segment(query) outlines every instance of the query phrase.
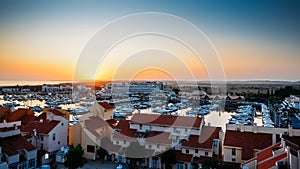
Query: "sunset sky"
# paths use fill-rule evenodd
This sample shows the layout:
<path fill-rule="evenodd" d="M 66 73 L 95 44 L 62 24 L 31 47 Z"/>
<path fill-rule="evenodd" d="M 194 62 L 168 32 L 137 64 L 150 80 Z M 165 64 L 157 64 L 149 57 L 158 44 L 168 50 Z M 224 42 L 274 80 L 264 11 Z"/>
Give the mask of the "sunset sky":
<path fill-rule="evenodd" d="M 0 80 L 72 80 L 77 62 L 85 46 L 94 35 L 106 24 L 121 17 L 131 14 L 146 12 L 156 12 L 167 13 L 178 16 L 187 20 L 199 28 L 210 39 L 217 51 L 227 80 L 283 80 L 296 81 L 300 80 L 300 1 L 255 0 L 251 1 L 232 0 L 224 1 L 211 0 L 203 1 L 179 1 L 169 0 L 163 1 L 159 0 L 149 1 L 129 1 L 123 0 L 115 1 L 28 1 L 1 0 L 0 5 Z M 190 53 L 182 47 L 177 48 L 175 44 L 169 45 L 174 47 L 180 59 L 173 60 L 174 55 L 162 50 L 151 51 L 147 50 L 132 52 L 121 65 L 113 65 L 120 59 L 120 55 L 129 55 L 123 50 L 138 44 L 148 38 L 142 39 L 136 39 L 120 44 L 120 51 L 112 51 L 108 54 L 104 65 L 94 74 L 87 74 L 85 78 L 109 79 L 113 76 L 122 79 L 130 78 L 145 79 L 165 79 L 177 77 L 181 79 L 189 79 L 192 71 L 200 79 L 206 79 L 209 73 L 205 68 L 205 64 L 185 58 Z M 189 64 L 186 70 L 179 60 L 186 60 Z M 151 57 L 151 62 L 144 65 L 143 61 Z M 147 20 L 141 20 L 140 24 L 144 24 Z M 150 39 L 157 40 L 155 36 Z M 161 45 L 165 44 L 162 39 Z"/>

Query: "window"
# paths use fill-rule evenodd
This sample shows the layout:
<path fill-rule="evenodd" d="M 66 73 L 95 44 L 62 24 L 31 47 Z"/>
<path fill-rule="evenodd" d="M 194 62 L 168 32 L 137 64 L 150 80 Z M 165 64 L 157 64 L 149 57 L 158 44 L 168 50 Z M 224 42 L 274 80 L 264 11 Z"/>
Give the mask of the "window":
<path fill-rule="evenodd" d="M 152 148 L 152 146 L 150 145 L 147 147 Z"/>
<path fill-rule="evenodd" d="M 65 123 L 61 123 L 61 126 L 65 125 L 63 124 Z"/>
<path fill-rule="evenodd" d="M 32 140 L 30 138 L 29 142 L 32 143 Z"/>
<path fill-rule="evenodd" d="M 234 158 L 232 158 L 232 162 L 235 162 L 237 160 Z"/>
<path fill-rule="evenodd" d="M 185 127 L 185 133 L 189 132 L 188 131 L 187 127 L 186 129 Z"/>
<path fill-rule="evenodd" d="M 116 141 L 116 144 L 119 145 L 119 141 Z"/>
<path fill-rule="evenodd" d="M 94 153 L 95 151 L 95 146 L 89 145 L 87 145 L 87 152 Z"/>
<path fill-rule="evenodd" d="M 149 130 L 152 130 L 152 125 L 150 125 L 149 128 Z"/>
<path fill-rule="evenodd" d="M 208 156 L 208 152 L 205 152 L 205 156 Z"/>
<path fill-rule="evenodd" d="M 160 146 L 161 145 L 157 144 L 157 148 L 160 148 Z"/>
<path fill-rule="evenodd" d="M 139 130 L 142 130 L 142 124 L 139 124 Z"/>
<path fill-rule="evenodd" d="M 217 148 L 219 143 L 218 140 L 214 140 L 213 145 L 214 148 Z"/>
<path fill-rule="evenodd" d="M 43 141 L 44 139 L 43 138 L 45 137 L 41 136 L 40 135 L 40 140 Z"/>
<path fill-rule="evenodd" d="M 43 143 L 41 143 L 41 150 L 43 150 Z"/>
<path fill-rule="evenodd" d="M 55 141 L 56 137 L 55 139 L 55 134 L 54 132 L 52 139 L 53 137 L 53 141 Z"/>
<path fill-rule="evenodd" d="M 30 161 L 29 159 L 28 166 L 30 168 L 36 167 L 35 164 L 35 159 L 31 159 Z"/>
<path fill-rule="evenodd" d="M 187 154 L 189 154 L 189 150 L 187 148 L 186 153 Z"/>
<path fill-rule="evenodd" d="M 126 144 L 126 140 L 124 140 L 123 143 Z"/>
<path fill-rule="evenodd" d="M 58 141 L 58 145 L 60 145 L 60 141 Z"/>
<path fill-rule="evenodd" d="M 195 153 L 198 153 L 198 149 L 195 149 Z"/>
<path fill-rule="evenodd" d="M 232 155 L 236 155 L 236 149 L 234 148 L 232 148 Z"/>

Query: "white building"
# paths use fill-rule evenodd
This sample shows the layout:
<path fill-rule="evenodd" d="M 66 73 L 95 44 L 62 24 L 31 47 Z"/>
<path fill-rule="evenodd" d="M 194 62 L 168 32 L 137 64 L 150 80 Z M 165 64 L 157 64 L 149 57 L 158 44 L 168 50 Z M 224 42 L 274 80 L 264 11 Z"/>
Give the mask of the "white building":
<path fill-rule="evenodd" d="M 62 147 L 68 145 L 68 120 L 66 119 L 57 112 L 55 111 L 54 110 L 52 114 L 48 109 L 47 113 L 45 112 L 40 115 L 34 119 L 35 120 L 29 122 L 21 128 L 22 133 L 32 145 L 34 145 L 39 151 L 43 152 L 43 156 L 41 160 L 41 164 L 47 163 L 52 161 L 53 159 L 49 158 L 49 155 L 52 155 Z"/>
<path fill-rule="evenodd" d="M 162 168 L 161 159 L 157 154 L 160 154 L 172 148 L 176 151 L 177 164 L 176 165 L 177 168 L 192 168 L 192 162 L 196 159 L 201 163 L 205 159 L 213 158 L 221 154 L 220 147 L 223 134 L 220 127 L 216 127 L 204 126 L 204 122 L 202 118 L 198 117 L 192 117 L 178 116 L 137 113 L 129 120 L 121 120 L 116 127 L 112 134 L 111 141 L 116 145 L 121 146 L 121 148 L 117 154 L 119 162 L 124 162 L 124 152 L 132 142 L 137 142 L 145 148 L 146 156 L 141 165 L 152 168 Z"/>
<path fill-rule="evenodd" d="M 31 169 L 36 168 L 37 164 L 37 149 L 31 144 L 22 136 L 21 135 L 20 131 L 21 121 L 9 122 L 4 121 L 0 123 L 0 131 L 1 129 L 0 136 L 0 168 L 3 169 L 9 169 L 7 168 L 14 169 L 24 168 Z"/>
<path fill-rule="evenodd" d="M 293 129 L 292 127 L 288 128 L 272 128 L 257 126 L 250 126 L 231 124 L 227 124 L 226 129 L 223 147 L 223 161 L 226 163 L 236 164 L 238 165 L 242 163 L 249 163 L 249 160 L 253 162 L 252 158 L 255 158 L 255 156 L 265 149 L 277 145 L 281 141 L 281 137 L 296 141 L 299 146 L 300 142 L 300 129 Z M 291 160 L 296 161 L 298 166 L 298 160 Z M 252 163 L 251 163 L 251 165 L 257 165 Z"/>

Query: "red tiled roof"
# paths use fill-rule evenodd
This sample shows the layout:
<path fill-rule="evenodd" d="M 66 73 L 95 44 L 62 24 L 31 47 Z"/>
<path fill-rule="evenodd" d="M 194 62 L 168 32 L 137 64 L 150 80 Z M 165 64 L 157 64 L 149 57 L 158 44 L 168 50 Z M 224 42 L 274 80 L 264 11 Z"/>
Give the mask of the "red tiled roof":
<path fill-rule="evenodd" d="M 172 140 L 170 138 L 169 140 L 170 133 L 166 132 L 163 132 L 151 131 L 147 137 L 146 139 L 146 143 L 162 144 L 166 145 L 170 145 L 172 144 Z"/>
<path fill-rule="evenodd" d="M 114 127 L 115 129 L 117 125 L 117 121 L 113 119 L 109 119 L 105 121 L 110 125 L 110 127 L 114 129 Z"/>
<path fill-rule="evenodd" d="M 30 151 L 35 150 L 37 149 L 22 136 L 20 135 L 17 135 L 13 136 L 4 138 L 0 138 L 0 146 L 2 147 L 2 151 L 3 153 L 8 155 L 9 156 L 15 155 L 19 153 L 19 149 L 20 150 L 24 149 L 29 152 Z"/>
<path fill-rule="evenodd" d="M 104 102 L 97 102 L 105 109 L 114 109 L 114 107 L 109 104 L 110 103 Z"/>
<path fill-rule="evenodd" d="M 61 116 L 65 115 L 65 114 L 56 109 L 47 109 L 47 111 L 48 111 L 54 114 L 54 115 Z"/>
<path fill-rule="evenodd" d="M 176 159 L 177 161 L 186 162 L 191 162 L 192 160 L 193 155 L 191 154 L 184 154 L 179 151 L 176 151 Z"/>
<path fill-rule="evenodd" d="M 120 129 L 118 130 L 125 129 L 129 129 L 130 127 L 130 123 L 129 125 L 130 120 L 125 120 L 121 119 L 118 123 L 116 127 L 116 129 Z"/>
<path fill-rule="evenodd" d="M 119 132 L 115 132 L 113 137 L 114 139 L 129 140 L 136 140 L 137 136 L 135 135 L 136 131 L 135 129 L 130 129 L 130 125 L 129 122 L 131 121 L 127 120 L 120 120 L 117 126 L 116 125 L 116 129 L 118 129 L 121 131 Z"/>
<path fill-rule="evenodd" d="M 7 113 L 10 113 L 10 108 L 8 107 L 1 107 L 0 110 L 0 122 L 4 122 L 2 121 L 5 120 L 7 121 L 6 117 Z"/>
<path fill-rule="evenodd" d="M 273 150 L 277 150 L 277 149 L 281 148 L 281 142 L 276 143 L 278 144 L 272 145 L 258 152 L 257 153 L 255 157 L 249 160 L 242 163 L 242 165 L 245 165 L 255 160 L 259 163 L 260 162 L 272 157 L 273 155 Z"/>
<path fill-rule="evenodd" d="M 162 125 L 178 127 L 188 127 L 199 128 L 201 124 L 202 120 L 202 118 L 198 117 L 177 116 L 165 115 L 148 114 L 140 113 L 135 113 L 131 119 L 132 122 L 146 124 Z"/>
<path fill-rule="evenodd" d="M 21 124 L 23 125 L 27 125 L 28 124 L 37 118 L 35 117 L 37 116 L 31 115 L 27 115 L 23 116 L 20 120 L 21 120 Z"/>
<path fill-rule="evenodd" d="M 287 135 L 283 135 L 284 140 L 285 139 L 287 146 L 288 146 L 293 149 L 296 150 L 300 150 L 300 136 L 293 136 L 291 137 Z"/>
<path fill-rule="evenodd" d="M 29 115 L 34 115 L 34 112 L 30 109 L 24 108 L 20 108 L 15 111 L 10 113 L 9 116 L 9 121 L 17 121 L 24 116 L 28 115 L 31 116 Z"/>
<path fill-rule="evenodd" d="M 281 144 L 279 141 L 278 143 L 267 148 L 257 153 L 257 161 L 259 162 L 264 160 L 268 158 L 273 156 L 273 150 L 276 149 L 280 148 L 281 147 L 280 144 Z"/>
<path fill-rule="evenodd" d="M 132 141 L 137 139 L 137 138 L 136 134 L 135 136 L 136 130 L 132 129 L 128 129 L 126 130 L 121 130 L 121 132 L 115 132 L 113 137 L 114 139 L 125 140 L 130 140 Z"/>
<path fill-rule="evenodd" d="M 259 163 L 258 164 L 258 169 L 263 169 L 270 168 L 274 166 L 276 166 L 276 162 L 281 160 L 287 157 L 287 153 L 286 152 L 282 152 L 284 153 L 278 154 L 276 155 L 267 160 L 263 161 Z"/>
<path fill-rule="evenodd" d="M 47 114 L 45 112 L 41 113 L 38 117 L 35 117 L 34 121 L 40 122 L 39 121 L 41 120 L 46 121 L 47 119 Z"/>
<path fill-rule="evenodd" d="M 60 121 L 53 120 L 51 121 L 47 120 L 43 120 L 43 122 L 35 121 L 32 122 L 27 125 L 21 126 L 21 131 L 23 132 L 27 132 L 31 134 L 33 133 L 33 129 L 36 129 L 37 131 L 37 133 L 42 134 L 47 134 L 53 130 L 60 122 Z"/>
<path fill-rule="evenodd" d="M 219 139 L 219 132 L 221 131 L 221 127 L 204 126 L 199 137 L 199 135 L 190 135 L 188 141 L 186 141 L 182 142 L 182 146 L 185 147 L 199 148 L 210 149 L 212 148 L 214 138 L 215 139 Z"/>
<path fill-rule="evenodd" d="M 237 131 L 227 130 L 225 134 L 224 145 L 225 146 L 239 147 L 242 148 L 242 159 L 244 160 L 248 160 L 252 158 L 254 154 L 254 149 L 262 150 L 263 149 L 271 145 L 272 145 L 272 134 L 261 133 L 243 132 Z"/>

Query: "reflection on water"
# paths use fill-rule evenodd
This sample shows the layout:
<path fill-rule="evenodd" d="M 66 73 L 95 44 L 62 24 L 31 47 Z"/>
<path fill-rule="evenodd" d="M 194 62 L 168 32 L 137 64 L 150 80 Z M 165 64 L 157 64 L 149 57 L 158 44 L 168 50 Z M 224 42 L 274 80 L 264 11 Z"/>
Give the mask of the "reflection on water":
<path fill-rule="evenodd" d="M 235 112 L 217 111 L 211 111 L 209 114 L 204 116 L 205 125 L 215 126 L 218 127 L 222 127 L 222 130 L 225 131 L 226 129 L 226 125 L 231 117 L 231 115 L 236 114 Z M 139 110 L 136 110 L 132 113 L 151 113 L 156 114 L 158 113 L 153 113 L 151 108 L 147 109 Z M 178 109 L 177 114 L 181 116 L 186 116 L 186 112 L 192 109 L 190 108 L 186 109 L 179 110 Z M 262 126 L 262 121 L 261 117 L 255 117 L 254 120 L 254 124 L 255 122 L 258 126 Z M 131 119 L 132 117 L 133 116 L 128 116 L 127 119 Z"/>

